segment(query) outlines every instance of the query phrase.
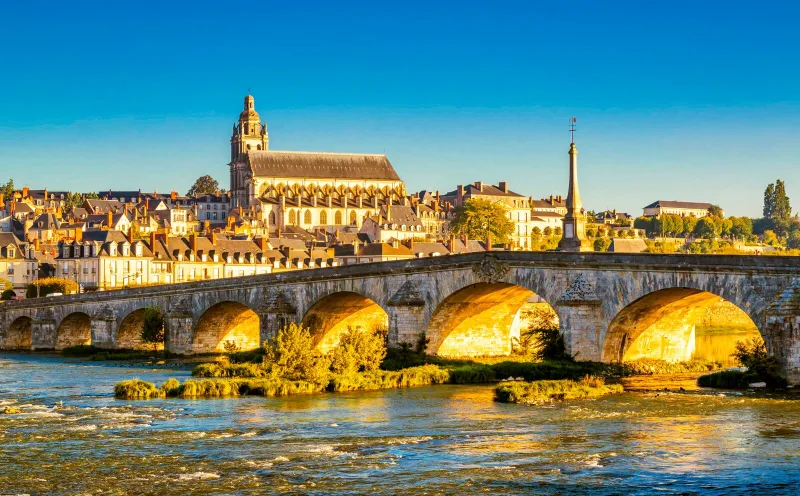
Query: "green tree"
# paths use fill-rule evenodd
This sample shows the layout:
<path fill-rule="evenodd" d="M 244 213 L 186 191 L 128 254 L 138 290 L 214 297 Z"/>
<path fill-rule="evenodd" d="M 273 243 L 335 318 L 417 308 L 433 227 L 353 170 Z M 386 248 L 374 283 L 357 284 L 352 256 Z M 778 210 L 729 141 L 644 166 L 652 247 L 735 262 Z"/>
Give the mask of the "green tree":
<path fill-rule="evenodd" d="M 86 199 L 99 199 L 97 192 L 91 192 L 87 194 L 85 196 Z"/>
<path fill-rule="evenodd" d="M 553 233 L 557 236 L 561 236 L 562 234 L 562 228 L 558 226 L 554 228 Z"/>
<path fill-rule="evenodd" d="M 26 297 L 29 298 L 44 297 L 52 293 L 72 294 L 77 293 L 79 288 L 77 283 L 73 280 L 57 278 L 42 278 L 29 283 L 26 288 Z M 39 288 L 37 292 L 37 287 Z"/>
<path fill-rule="evenodd" d="M 378 370 L 387 353 L 386 342 L 381 334 L 371 331 L 363 331 L 359 328 L 348 327 L 347 331 L 340 337 L 339 345 L 331 351 L 331 367 L 334 373 L 343 374 L 352 374 L 361 372 Z"/>
<path fill-rule="evenodd" d="M 800 229 L 795 229 L 790 232 L 787 239 L 787 248 L 792 249 L 800 249 Z"/>
<path fill-rule="evenodd" d="M 762 236 L 762 242 L 767 245 L 774 246 L 779 244 L 777 236 L 775 232 L 771 230 L 765 230 Z"/>
<path fill-rule="evenodd" d="M 265 353 L 263 363 L 273 374 L 292 380 L 303 380 L 320 384 L 327 383 L 330 375 L 330 359 L 315 349 L 314 342 L 309 329 L 301 325 L 292 323 L 280 330 L 275 338 L 264 343 Z"/>
<path fill-rule="evenodd" d="M 774 204 L 775 200 L 775 185 L 772 183 L 770 183 L 765 190 L 764 194 L 763 211 L 763 219 L 771 219 L 772 217 L 775 206 Z"/>
<path fill-rule="evenodd" d="M 65 205 L 64 207 L 67 212 L 71 212 L 74 208 L 79 207 L 83 204 L 84 198 L 82 194 L 77 192 L 72 193 L 68 193 L 65 198 Z"/>
<path fill-rule="evenodd" d="M 14 179 L 10 179 L 4 184 L 0 184 L 0 191 L 5 197 L 7 200 L 11 197 L 15 190 Z"/>
<path fill-rule="evenodd" d="M 751 219 L 747 217 L 731 217 L 732 225 L 730 229 L 730 233 L 734 238 L 741 239 L 746 239 L 753 235 L 753 223 Z"/>
<path fill-rule="evenodd" d="M 553 229 L 550 227 L 548 226 L 544 229 L 543 233 L 547 238 L 553 234 Z"/>
<path fill-rule="evenodd" d="M 791 220 L 791 207 L 789 198 L 786 194 L 784 181 L 780 180 L 776 180 L 774 191 L 773 211 L 771 217 L 775 232 L 781 236 L 785 236 L 788 231 L 788 227 Z"/>
<path fill-rule="evenodd" d="M 140 337 L 143 342 L 152 346 L 155 353 L 158 349 L 159 345 L 163 345 L 165 337 L 164 322 L 164 316 L 160 309 L 153 307 L 144 309 L 143 323 Z"/>
<path fill-rule="evenodd" d="M 676 236 L 682 233 L 684 228 L 683 221 L 681 217 L 677 215 L 667 214 L 662 215 L 662 221 L 664 228 L 664 234 L 671 237 Z"/>
<path fill-rule="evenodd" d="M 4 291 L 9 289 L 13 289 L 13 284 L 8 280 L 4 278 L 0 277 L 0 291 Z"/>
<path fill-rule="evenodd" d="M 17 296 L 16 295 L 15 291 L 12 289 L 5 289 L 7 290 L 3 290 L 0 294 L 0 301 L 7 301 L 12 299 Z"/>
<path fill-rule="evenodd" d="M 515 228 L 514 224 L 508 217 L 506 204 L 493 202 L 487 199 L 475 198 L 467 200 L 462 206 L 456 208 L 450 225 L 453 232 L 457 234 L 464 235 L 471 239 L 486 240 L 491 237 L 493 242 L 507 243 Z"/>
<path fill-rule="evenodd" d="M 722 209 L 719 205 L 711 205 L 708 209 L 708 215 L 715 217 L 722 218 L 724 218 L 724 213 Z"/>
<path fill-rule="evenodd" d="M 717 223 L 714 218 L 708 217 L 700 218 L 695 226 L 694 232 L 695 236 L 708 239 L 712 239 L 716 238 L 719 234 L 719 227 Z"/>
<path fill-rule="evenodd" d="M 594 251 L 601 252 L 607 251 L 612 241 L 608 238 L 603 237 L 599 237 L 594 239 L 593 245 Z"/>
<path fill-rule="evenodd" d="M 689 215 L 682 218 L 683 226 L 683 234 L 688 235 L 693 233 L 695 228 L 698 221 L 696 217 Z"/>
<path fill-rule="evenodd" d="M 192 187 L 187 191 L 187 196 L 215 194 L 214 193 L 219 190 L 219 182 L 209 175 L 204 175 L 197 179 Z"/>
<path fill-rule="evenodd" d="M 537 226 L 532 229 L 532 236 L 534 240 L 538 240 L 542 235 L 542 230 Z"/>

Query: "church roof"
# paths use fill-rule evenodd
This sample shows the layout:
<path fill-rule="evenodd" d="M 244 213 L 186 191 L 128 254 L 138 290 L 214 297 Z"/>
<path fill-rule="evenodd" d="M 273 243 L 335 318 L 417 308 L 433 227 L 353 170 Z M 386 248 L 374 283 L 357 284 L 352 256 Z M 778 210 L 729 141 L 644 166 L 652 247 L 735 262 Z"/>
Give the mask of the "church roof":
<path fill-rule="evenodd" d="M 659 200 L 648 205 L 643 208 L 676 208 L 693 209 L 706 210 L 712 206 L 712 203 L 697 202 L 671 201 Z"/>
<path fill-rule="evenodd" d="M 250 150 L 247 155 L 250 167 L 254 176 L 318 178 L 391 180 L 399 182 L 400 178 L 385 155 L 285 151 L 265 150 Z"/>

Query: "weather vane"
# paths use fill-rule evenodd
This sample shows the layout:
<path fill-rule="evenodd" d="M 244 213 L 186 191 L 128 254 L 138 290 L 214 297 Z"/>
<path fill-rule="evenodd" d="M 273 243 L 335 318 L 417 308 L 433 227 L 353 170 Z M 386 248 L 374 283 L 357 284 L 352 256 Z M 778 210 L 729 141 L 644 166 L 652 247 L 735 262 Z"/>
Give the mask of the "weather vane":
<path fill-rule="evenodd" d="M 573 144 L 574 142 L 574 133 L 576 129 L 576 125 L 577 119 L 576 117 L 571 117 L 570 120 L 570 126 L 571 140 Z"/>

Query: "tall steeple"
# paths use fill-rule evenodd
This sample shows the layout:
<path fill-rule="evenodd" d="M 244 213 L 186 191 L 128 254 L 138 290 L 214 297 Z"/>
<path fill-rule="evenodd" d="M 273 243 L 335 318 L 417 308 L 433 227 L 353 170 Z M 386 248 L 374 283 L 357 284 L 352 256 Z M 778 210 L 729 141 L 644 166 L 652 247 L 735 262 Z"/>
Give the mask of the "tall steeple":
<path fill-rule="evenodd" d="M 250 151 L 268 150 L 269 140 L 266 125 L 262 122 L 254 107 L 254 98 L 249 93 L 244 99 L 244 107 L 239 116 L 238 122 L 234 123 L 230 143 L 231 148 L 230 177 L 230 186 L 232 206 L 249 206 L 250 200 L 250 169 L 247 156 Z"/>
<path fill-rule="evenodd" d="M 558 246 L 558 251 L 592 251 L 593 247 L 586 237 L 585 230 L 585 225 L 586 221 L 582 206 L 578 184 L 577 156 L 578 152 L 574 141 L 574 137 L 576 118 L 570 118 L 570 130 L 572 138 L 569 151 L 569 162 L 570 166 L 568 196 L 567 197 L 567 214 L 562 221 L 563 222 L 562 237 Z"/>

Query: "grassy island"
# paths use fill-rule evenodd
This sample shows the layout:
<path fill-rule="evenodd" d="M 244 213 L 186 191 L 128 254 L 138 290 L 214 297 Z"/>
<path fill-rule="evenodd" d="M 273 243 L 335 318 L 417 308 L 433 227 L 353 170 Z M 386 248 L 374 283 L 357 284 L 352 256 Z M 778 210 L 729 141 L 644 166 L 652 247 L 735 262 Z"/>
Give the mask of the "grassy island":
<path fill-rule="evenodd" d="M 587 376 L 580 380 L 545 380 L 530 382 L 514 382 L 503 384 L 495 388 L 495 400 L 499 402 L 523 404 L 539 404 L 556 401 L 597 397 L 624 392 L 620 384 L 606 384 L 603 378 Z"/>

